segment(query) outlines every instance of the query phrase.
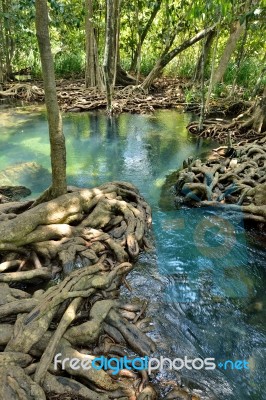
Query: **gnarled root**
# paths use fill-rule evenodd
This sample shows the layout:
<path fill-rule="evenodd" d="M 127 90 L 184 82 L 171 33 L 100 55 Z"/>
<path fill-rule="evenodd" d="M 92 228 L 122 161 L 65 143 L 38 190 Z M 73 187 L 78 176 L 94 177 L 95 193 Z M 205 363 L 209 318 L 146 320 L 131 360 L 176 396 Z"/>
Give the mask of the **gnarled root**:
<path fill-rule="evenodd" d="M 152 387 L 146 387 L 147 381 L 141 385 L 137 384 L 143 379 L 141 371 L 120 371 L 118 380 L 112 370 L 73 368 L 72 359 L 80 363 L 87 362 L 91 364 L 95 358 L 127 355 L 129 349 L 139 355 L 148 355 L 154 351 L 154 344 L 138 327 L 145 315 L 147 305 L 125 305 L 118 299 L 120 287 L 133 267 L 131 262 L 145 246 L 145 237 L 151 223 L 151 212 L 148 205 L 132 185 L 122 182 L 113 182 L 94 189 L 76 189 L 54 200 L 36 206 L 27 210 L 16 203 L 9 209 L 16 215 L 4 220 L 0 227 L 0 289 L 0 318 L 2 322 L 0 330 L 0 346 L 3 351 L 0 355 L 0 364 L 4 390 L 2 399 L 36 400 L 49 398 L 54 394 L 79 395 L 83 398 L 93 400 L 122 398 L 129 400 L 135 398 L 143 391 L 143 398 L 156 399 Z M 61 269 L 63 273 L 59 283 L 41 290 L 34 285 L 59 273 Z M 26 282 L 28 291 L 11 287 L 12 282 Z M 55 357 L 59 363 L 53 365 Z M 10 213 L 6 207 L 5 214 Z"/>
<path fill-rule="evenodd" d="M 216 156 L 210 157 L 210 160 L 203 164 L 199 159 L 191 162 L 189 166 L 178 173 L 178 178 L 175 185 L 176 193 L 176 202 L 180 204 L 184 203 L 196 206 L 209 206 L 218 207 L 243 213 L 244 219 L 262 223 L 266 223 L 266 180 L 265 176 L 266 158 L 266 142 L 264 138 L 247 144 L 235 146 L 234 151 L 235 155 L 234 159 L 227 158 L 218 154 L 224 154 L 224 148 L 215 149 Z"/>

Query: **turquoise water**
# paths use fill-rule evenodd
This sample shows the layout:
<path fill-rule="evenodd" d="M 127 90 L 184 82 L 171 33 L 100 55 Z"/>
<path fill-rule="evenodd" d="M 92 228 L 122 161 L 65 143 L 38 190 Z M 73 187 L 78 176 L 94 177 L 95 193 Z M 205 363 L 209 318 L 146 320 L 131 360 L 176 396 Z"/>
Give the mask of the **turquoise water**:
<path fill-rule="evenodd" d="M 184 158 L 192 154 L 199 154 L 210 148 L 210 144 L 200 144 L 197 150 L 196 145 L 196 139 L 187 137 L 185 127 L 191 118 L 187 115 L 170 112 L 160 112 L 155 116 L 145 116 L 123 114 L 111 121 L 106 118 L 104 114 L 69 114 L 64 117 L 64 132 L 66 137 L 67 155 L 67 167 L 68 183 L 83 186 L 95 186 L 107 181 L 123 179 L 135 183 L 151 203 L 156 205 L 160 191 L 166 175 L 180 167 Z M 15 163 L 36 162 L 50 171 L 49 148 L 48 134 L 45 114 L 41 112 L 37 114 L 16 114 L 10 112 L 5 114 L 0 123 L 1 130 L 0 141 L 1 150 L 0 171 Z M 25 178 L 25 184 L 36 194 L 43 190 L 48 182 L 34 182 Z"/>
<path fill-rule="evenodd" d="M 155 378 L 162 383 L 174 379 L 191 387 L 204 398 L 236 400 L 258 400 L 266 398 L 264 381 L 266 332 L 265 325 L 265 251 L 263 247 L 263 238 L 245 231 L 241 216 L 233 214 L 221 214 L 214 210 L 175 210 L 171 186 L 175 179 L 175 171 L 180 168 L 184 159 L 191 155 L 195 157 L 205 156 L 217 144 L 199 140 L 188 135 L 185 128 L 192 116 L 172 111 L 161 111 L 153 115 L 135 115 L 123 114 L 110 120 L 102 113 L 67 114 L 64 118 L 64 130 L 66 138 L 68 184 L 84 187 L 93 187 L 110 180 L 124 180 L 134 183 L 153 208 L 153 230 L 151 238 L 155 246 L 154 252 L 142 255 L 130 277 L 134 290 L 132 296 L 150 299 L 149 313 L 153 317 L 155 329 L 152 335 L 158 346 L 158 355 L 171 358 L 204 358 L 208 357 L 215 358 L 217 364 L 226 360 L 246 360 L 249 364 L 249 370 L 237 370 L 218 368 L 212 371 L 183 369 L 178 372 L 163 371 Z M 50 181 L 50 167 L 48 134 L 45 113 L 41 111 L 31 112 L 0 111 L 0 170 L 5 171 L 0 177 L 6 177 L 15 184 L 24 184 L 32 190 L 34 197 L 45 189 Z"/>

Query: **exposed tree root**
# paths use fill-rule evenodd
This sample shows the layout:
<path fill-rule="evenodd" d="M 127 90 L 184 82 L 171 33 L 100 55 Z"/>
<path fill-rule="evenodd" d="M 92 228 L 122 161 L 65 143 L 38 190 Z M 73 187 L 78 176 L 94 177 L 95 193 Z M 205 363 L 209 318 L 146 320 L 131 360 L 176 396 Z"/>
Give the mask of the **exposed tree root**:
<path fill-rule="evenodd" d="M 167 86 L 162 85 L 160 81 L 153 86 L 153 93 L 149 94 L 139 88 L 141 86 L 134 86 L 134 80 L 127 77 L 127 83 L 131 86 L 121 87 L 116 87 L 114 92 L 113 105 L 114 113 L 126 112 L 137 113 L 151 113 L 156 109 L 169 108 L 173 108 L 184 102 L 184 97 L 182 92 L 179 88 L 177 81 L 169 82 Z M 64 81 L 57 82 L 57 94 L 59 103 L 62 110 L 68 112 L 80 112 L 98 109 L 106 109 L 106 98 L 105 94 L 95 90 L 94 88 L 86 89 L 83 80 L 78 80 L 71 83 Z M 0 92 L 0 97 L 19 99 L 28 102 L 35 101 L 44 102 L 44 95 L 41 81 L 33 84 L 28 83 L 7 85 L 4 90 Z M 121 75 L 119 85 L 120 85 L 122 77 L 126 77 Z M 131 94 L 134 89 L 134 95 Z"/>
<path fill-rule="evenodd" d="M 0 91 L 0 97 L 10 97 L 23 99 L 27 101 L 38 100 L 42 99 L 43 101 L 44 99 L 44 93 L 43 89 L 33 84 L 27 83 L 16 83 L 14 84 L 8 85 L 8 87 L 6 90 Z"/>
<path fill-rule="evenodd" d="M 250 116 L 250 114 L 254 108 L 254 103 L 250 102 L 251 101 L 238 100 L 228 97 L 230 98 L 223 98 L 213 99 L 210 104 L 210 110 L 205 114 L 206 119 L 210 120 L 213 118 L 219 118 L 220 120 L 227 119 L 227 123 L 229 118 L 233 118 L 238 114 L 240 119 L 245 116 Z M 199 116 L 201 112 L 201 104 L 198 102 L 190 102 L 185 107 L 185 111 L 190 112 L 194 114 Z"/>
<path fill-rule="evenodd" d="M 187 127 L 190 133 L 194 133 L 204 138 L 210 137 L 220 141 L 225 141 L 230 134 L 231 140 L 253 140 L 261 138 L 266 130 L 266 86 L 265 86 L 261 97 L 256 99 L 253 103 L 241 102 L 236 103 L 227 108 L 232 111 L 225 113 L 231 117 L 233 112 L 234 118 L 232 122 L 227 121 L 223 119 L 205 120 L 199 130 L 199 124 L 194 122 L 190 123 Z M 237 107 L 238 104 L 241 107 Z"/>
<path fill-rule="evenodd" d="M 122 182 L 112 182 L 93 189 L 70 188 L 70 193 L 53 200 L 25 210 L 25 206 L 14 203 L 3 204 L 5 216 L 12 212 L 13 217 L 2 221 L 0 227 L 0 322 L 0 368 L 2 378 L 1 399 L 37 400 L 57 398 L 78 398 L 94 400 L 123 399 L 157 399 L 157 394 L 148 381 L 146 371 L 120 371 L 117 377 L 102 369 L 73 369 L 70 359 L 90 362 L 101 355 L 120 358 L 132 351 L 137 355 L 150 355 L 155 349 L 154 343 L 143 333 L 150 323 L 144 320 L 147 304 L 123 304 L 119 299 L 119 289 L 127 274 L 133 267 L 131 262 L 145 246 L 145 237 L 151 223 L 151 209 L 133 185 Z M 61 268 L 65 278 L 55 285 L 40 290 L 34 285 L 58 273 Z M 60 353 L 60 360 L 69 359 L 57 369 L 53 364 L 55 355 Z M 15 282 L 26 282 L 28 289 L 16 289 L 10 286 Z"/>
<path fill-rule="evenodd" d="M 241 140 L 252 141 L 258 139 L 262 137 L 262 135 L 257 133 L 256 131 L 252 129 L 252 124 L 253 120 L 249 119 L 248 123 L 242 123 L 238 121 L 230 122 L 218 119 L 214 119 L 210 120 L 205 120 L 202 129 L 199 133 L 198 127 L 198 123 L 192 122 L 187 127 L 188 131 L 193 134 L 197 134 L 199 137 L 206 138 L 212 138 L 218 141 L 222 142 L 226 142 L 229 134 L 231 135 L 232 140 Z"/>
<path fill-rule="evenodd" d="M 265 224 L 266 219 L 266 139 L 265 137 L 243 145 L 238 145 L 233 148 L 233 159 L 225 156 L 228 151 L 227 147 L 221 147 L 213 150 L 213 154 L 207 162 L 203 164 L 200 160 L 193 161 L 189 160 L 185 168 L 178 173 L 178 177 L 175 187 L 177 204 L 188 204 L 196 206 L 214 206 L 243 213 L 244 219 Z"/>

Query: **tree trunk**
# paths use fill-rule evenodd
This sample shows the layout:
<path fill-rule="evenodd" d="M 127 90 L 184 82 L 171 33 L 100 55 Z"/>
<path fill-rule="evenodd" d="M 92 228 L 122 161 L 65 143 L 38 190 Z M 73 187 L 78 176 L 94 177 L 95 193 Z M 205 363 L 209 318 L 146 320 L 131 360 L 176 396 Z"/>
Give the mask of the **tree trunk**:
<path fill-rule="evenodd" d="M 116 74 L 116 85 L 125 87 L 131 85 L 135 85 L 137 84 L 137 80 L 132 76 L 127 73 L 121 66 L 120 64 L 117 65 Z"/>
<path fill-rule="evenodd" d="M 113 70 L 114 68 L 113 79 L 113 83 L 112 81 L 113 86 L 115 86 L 116 80 L 117 70 L 120 60 L 119 44 L 120 36 L 120 8 L 121 0 L 113 0 L 114 6 L 114 53 L 115 51 L 114 58 L 114 65 Z"/>
<path fill-rule="evenodd" d="M 253 128 L 256 132 L 261 133 L 265 131 L 266 129 L 266 86 L 265 84 L 262 98 L 260 101 L 254 112 Z"/>
<path fill-rule="evenodd" d="M 205 38 L 203 41 L 202 48 L 201 67 L 201 108 L 199 121 L 199 125 L 198 127 L 199 131 L 201 131 L 203 127 L 203 124 L 205 112 L 205 89 L 204 80 L 205 62 L 206 48 L 207 40 Z"/>
<path fill-rule="evenodd" d="M 207 35 L 206 42 L 204 48 L 202 50 L 197 63 L 195 71 L 194 80 L 195 81 L 201 82 L 202 76 L 202 62 L 203 58 L 205 60 L 204 65 L 205 63 L 204 72 L 205 70 L 209 64 L 210 55 L 213 42 L 216 35 L 216 31 L 214 30 Z"/>
<path fill-rule="evenodd" d="M 3 83 L 4 79 L 4 57 L 3 48 L 1 44 L 0 45 L 0 84 Z M 4 36 L 2 20 L 0 17 L 0 43 L 3 43 L 4 41 Z M 1 7 L 0 9 L 0 13 L 2 11 Z"/>
<path fill-rule="evenodd" d="M 8 15 L 12 14 L 11 3 L 5 0 L 2 0 L 1 5 L 1 9 L 3 21 L 1 24 L 1 40 L 2 44 L 1 55 L 2 70 L 3 80 L 5 80 L 12 77 L 12 61 L 14 54 L 15 47 L 13 38 L 12 33 L 12 28 L 10 25 L 10 19 Z"/>
<path fill-rule="evenodd" d="M 209 105 L 212 91 L 213 85 L 214 74 L 215 68 L 215 63 L 218 45 L 218 42 L 220 30 L 220 25 L 219 23 L 218 28 L 216 34 L 216 38 L 214 47 L 213 51 L 211 67 L 211 72 L 209 82 L 208 90 L 205 102 L 205 107 L 204 105 L 205 110 L 205 114 L 209 112 Z"/>
<path fill-rule="evenodd" d="M 47 111 L 51 152 L 52 181 L 52 185 L 45 194 L 41 201 L 46 201 L 49 199 L 55 198 L 67 192 L 66 177 L 66 155 L 65 140 L 62 125 L 62 121 L 57 100 L 55 76 L 54 71 L 54 66 L 50 43 L 48 23 L 48 10 L 46 0 L 36 0 L 35 4 L 36 8 L 36 32 L 40 53 L 42 68 L 42 72 L 44 84 L 45 99 Z"/>
<path fill-rule="evenodd" d="M 245 23 L 246 25 L 244 32 L 241 43 L 236 59 L 236 63 L 235 74 L 234 79 L 232 84 L 232 88 L 230 92 L 230 96 L 234 97 L 236 87 L 236 83 L 240 68 L 244 56 L 244 52 L 247 39 L 248 31 L 248 21 L 247 18 Z"/>
<path fill-rule="evenodd" d="M 136 72 L 137 64 L 138 64 L 138 60 L 140 57 L 141 49 L 144 41 L 158 12 L 159 11 L 161 6 L 162 0 L 158 0 L 155 4 L 149 19 L 146 24 L 142 32 L 138 32 L 139 34 L 139 41 L 134 53 L 132 61 L 130 68 L 130 71 Z"/>
<path fill-rule="evenodd" d="M 158 77 L 158 76 L 166 65 L 176 57 L 177 55 L 202 39 L 212 31 L 214 30 L 216 25 L 213 26 L 209 28 L 205 29 L 204 29 L 198 33 L 193 37 L 192 38 L 185 41 L 180 45 L 171 51 L 166 53 L 164 52 L 160 58 L 157 61 L 154 67 L 150 73 L 146 78 L 142 84 L 143 89 L 148 89 L 154 80 L 154 79 Z"/>
<path fill-rule="evenodd" d="M 101 74 L 98 57 L 98 50 L 96 42 L 94 33 L 93 18 L 93 0 L 86 0 L 85 7 L 86 18 L 85 19 L 86 43 L 86 62 L 85 83 L 86 87 L 96 87 L 101 90 L 103 88 L 103 84 Z"/>
<path fill-rule="evenodd" d="M 231 57 L 236 48 L 237 44 L 238 41 L 244 32 L 246 28 L 246 23 L 244 22 L 240 25 L 239 21 L 238 21 L 233 25 L 233 30 L 230 35 L 223 52 L 218 66 L 214 74 L 213 85 L 214 85 L 220 82 L 223 78 L 224 74 L 226 70 Z"/>
<path fill-rule="evenodd" d="M 251 97 L 255 97 L 257 94 L 260 88 L 260 86 L 264 77 L 265 75 L 266 77 L 266 54 L 265 52 L 263 59 L 261 63 L 261 70 L 258 77 L 257 81 L 254 87 L 254 89 L 251 95 Z"/>
<path fill-rule="evenodd" d="M 106 92 L 107 106 L 107 111 L 112 114 L 112 100 L 114 83 L 116 78 L 116 68 L 118 52 L 117 48 L 118 44 L 118 28 L 119 8 L 120 0 L 107 0 L 106 21 L 106 28 L 105 47 L 103 67 L 104 71 Z"/>

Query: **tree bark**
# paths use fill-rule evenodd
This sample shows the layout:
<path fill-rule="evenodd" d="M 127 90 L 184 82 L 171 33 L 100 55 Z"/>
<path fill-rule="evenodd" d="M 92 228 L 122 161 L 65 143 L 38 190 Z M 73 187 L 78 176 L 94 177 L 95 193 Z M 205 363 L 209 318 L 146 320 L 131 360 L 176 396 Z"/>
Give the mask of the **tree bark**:
<path fill-rule="evenodd" d="M 106 92 L 107 106 L 107 111 L 112 114 L 112 100 L 114 83 L 116 78 L 116 69 L 118 52 L 117 48 L 118 44 L 118 28 L 119 8 L 120 0 L 107 0 L 106 17 L 106 26 L 105 47 L 103 67 L 104 71 Z"/>
<path fill-rule="evenodd" d="M 114 65 L 113 70 L 114 68 L 113 79 L 113 83 L 112 81 L 113 86 L 115 86 L 116 80 L 117 70 L 120 60 L 119 44 L 120 36 L 120 8 L 121 0 L 113 0 L 114 12 L 114 61 Z"/>
<path fill-rule="evenodd" d="M 266 86 L 265 84 L 262 98 L 260 101 L 254 112 L 254 116 L 253 127 L 254 130 L 259 133 L 264 132 L 265 129 L 266 131 Z"/>
<path fill-rule="evenodd" d="M 0 12 L 2 12 L 3 16 L 2 15 L 3 21 L 1 24 L 1 36 L 2 46 L 1 53 L 0 57 L 1 57 L 2 80 L 4 81 L 12 77 L 12 60 L 14 55 L 15 47 L 13 36 L 13 28 L 10 23 L 10 18 L 5 17 L 12 13 L 12 7 L 11 3 L 5 0 L 2 0 Z"/>
<path fill-rule="evenodd" d="M 159 77 L 158 76 L 166 65 L 171 61 L 179 54 L 183 51 L 190 47 L 205 37 L 212 31 L 214 30 L 216 25 L 213 26 L 209 28 L 205 29 L 204 29 L 198 33 L 193 37 L 192 38 L 185 41 L 180 45 L 175 48 L 171 51 L 167 52 L 168 53 L 163 52 L 162 56 L 158 59 L 154 67 L 150 73 L 143 82 L 141 86 L 144 88 L 142 89 L 148 89 L 151 85 L 155 78 Z"/>
<path fill-rule="evenodd" d="M 40 52 L 44 85 L 45 98 L 48 122 L 51 153 L 52 180 L 52 184 L 45 194 L 42 198 L 42 201 L 46 201 L 49 199 L 55 198 L 67 192 L 66 177 L 66 155 L 65 140 L 63 132 L 61 115 L 60 114 L 57 98 L 53 58 L 51 50 L 48 23 L 48 10 L 46 0 L 36 0 L 35 4 L 36 8 L 36 33 Z"/>
<path fill-rule="evenodd" d="M 204 105 L 205 110 L 205 114 L 209 112 L 209 106 L 212 90 L 213 86 L 213 82 L 215 69 L 215 63 L 218 45 L 219 36 L 220 30 L 220 24 L 218 24 L 218 27 L 216 33 L 216 37 L 213 52 L 212 57 L 211 70 L 208 89 L 207 95 L 205 101 L 205 107 Z"/>
<path fill-rule="evenodd" d="M 0 46 L 0 84 L 3 83 L 4 79 L 4 58 L 3 49 L 1 45 Z M 0 17 L 0 43 L 3 43 L 3 38 L 4 36 L 3 31 L 3 27 L 2 20 Z M 0 10 L 1 12 L 1 8 Z"/>
<path fill-rule="evenodd" d="M 137 64 L 138 64 L 138 60 L 140 56 L 141 49 L 145 39 L 146 39 L 147 35 L 156 16 L 161 6 L 162 0 L 158 0 L 155 4 L 149 19 L 146 24 L 142 32 L 139 32 L 139 41 L 134 53 L 132 61 L 130 68 L 130 71 L 136 72 Z"/>
<path fill-rule="evenodd" d="M 199 121 L 199 125 L 198 127 L 199 131 L 201 131 L 203 127 L 203 124 L 205 112 L 205 93 L 204 76 L 205 66 L 206 44 L 207 42 L 206 37 L 203 41 L 202 46 L 201 69 L 201 108 Z"/>
<path fill-rule="evenodd" d="M 91 87 L 97 87 L 102 91 L 103 85 L 99 63 L 98 56 L 98 50 L 95 38 L 93 22 L 93 0 L 86 0 L 85 5 L 85 10 L 86 16 L 85 20 L 86 42 L 86 61 L 85 82 L 86 88 Z"/>
<path fill-rule="evenodd" d="M 214 74 L 213 82 L 213 86 L 214 85 L 220 82 L 223 78 L 224 74 L 226 70 L 231 57 L 236 48 L 237 44 L 238 41 L 244 32 L 246 28 L 246 23 L 244 22 L 240 25 L 239 21 L 237 21 L 234 25 L 231 33 L 225 47 L 223 52 L 218 66 Z"/>
<path fill-rule="evenodd" d="M 204 48 L 202 50 L 197 63 L 195 71 L 194 80 L 195 81 L 201 82 L 202 74 L 202 61 L 204 58 L 204 65 L 205 63 L 204 70 L 205 72 L 205 70 L 209 64 L 210 55 L 212 47 L 213 42 L 216 35 L 216 31 L 214 30 L 207 35 L 206 42 Z"/>

